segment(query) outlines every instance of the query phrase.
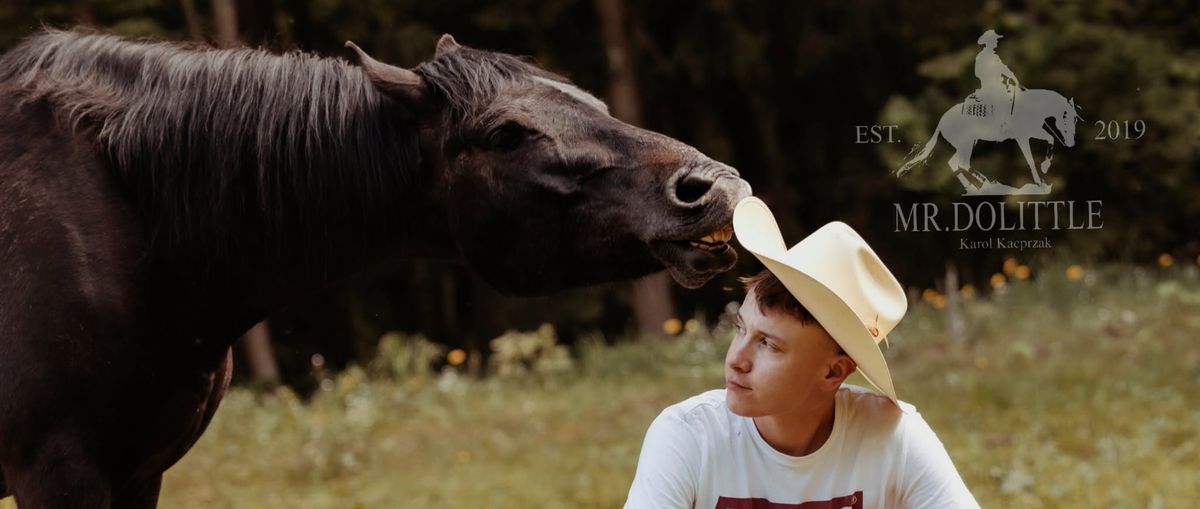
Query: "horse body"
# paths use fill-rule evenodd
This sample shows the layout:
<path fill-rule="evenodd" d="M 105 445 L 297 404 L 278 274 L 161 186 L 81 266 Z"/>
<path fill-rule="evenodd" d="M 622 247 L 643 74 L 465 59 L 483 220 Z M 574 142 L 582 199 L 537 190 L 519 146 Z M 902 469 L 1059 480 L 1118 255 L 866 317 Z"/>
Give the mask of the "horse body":
<path fill-rule="evenodd" d="M 1049 155 L 1043 163 L 1040 171 L 1033 157 L 1029 141 L 1035 139 L 1048 142 L 1052 147 L 1056 140 L 1069 147 L 1074 144 L 1074 124 L 1077 118 L 1074 102 L 1051 90 L 1034 89 L 1021 92 L 1013 103 L 1011 116 L 1005 121 L 997 122 L 966 114 L 963 102 L 953 106 L 942 115 L 933 135 L 919 153 L 904 163 L 895 174 L 902 177 L 914 166 L 925 161 L 930 155 L 939 137 L 943 137 L 955 148 L 955 152 L 947 162 L 968 193 L 995 186 L 994 182 L 970 167 L 970 161 L 975 144 L 980 140 L 996 142 L 1016 140 L 1030 168 L 1034 185 L 1040 189 L 1048 189 L 1040 174 L 1049 169 Z M 1062 138 L 1045 128 L 1046 118 L 1053 118 Z"/>
<path fill-rule="evenodd" d="M 151 305 L 140 296 L 149 294 L 147 275 L 139 263 L 145 248 L 139 224 L 116 182 L 97 156 L 95 144 L 85 137 L 61 129 L 45 110 L 19 106 L 19 97 L 10 90 L 0 91 L 0 124 L 23 126 L 20 134 L 10 130 L 0 133 L 0 153 L 8 164 L 0 165 L 0 188 L 8 206 L 0 208 L 0 240 L 6 277 L 0 280 L 0 337 L 5 338 L 0 367 L 5 383 L 0 386 L 0 452 L 6 484 L 32 507 L 51 506 L 50 499 L 69 507 L 104 507 L 114 500 L 123 505 L 157 493 L 157 477 L 135 479 L 133 475 L 150 457 L 125 452 L 178 447 L 187 430 L 161 444 L 149 444 L 163 433 L 149 424 L 172 420 L 157 406 L 172 399 L 167 387 L 177 386 L 164 378 L 186 376 L 176 363 L 189 357 L 159 356 L 155 352 L 176 339 L 156 334 Z M 192 410 L 204 407 L 203 401 L 180 401 L 181 425 Z M 81 345 L 85 335 L 103 340 Z M 194 433 L 199 422 L 187 423 Z M 159 458 L 167 466 L 175 459 Z"/>
<path fill-rule="evenodd" d="M 412 71 L 379 64 L 362 53 L 362 70 L 339 61 L 297 54 L 278 56 L 252 50 L 189 50 L 175 45 L 134 43 L 78 32 L 49 32 L 34 36 L 0 59 L 0 352 L 0 481 L 24 507 L 155 507 L 162 473 L 184 455 L 207 426 L 230 380 L 230 346 L 242 332 L 294 295 L 315 290 L 368 265 L 403 257 L 461 257 L 501 290 L 525 294 L 638 276 L 666 267 L 683 286 L 697 286 L 732 265 L 736 256 L 728 246 L 692 242 L 729 224 L 733 205 L 750 190 L 733 170 L 672 139 L 617 122 L 600 102 L 561 79 L 515 58 L 465 47 L 444 36 L 433 59 Z"/>

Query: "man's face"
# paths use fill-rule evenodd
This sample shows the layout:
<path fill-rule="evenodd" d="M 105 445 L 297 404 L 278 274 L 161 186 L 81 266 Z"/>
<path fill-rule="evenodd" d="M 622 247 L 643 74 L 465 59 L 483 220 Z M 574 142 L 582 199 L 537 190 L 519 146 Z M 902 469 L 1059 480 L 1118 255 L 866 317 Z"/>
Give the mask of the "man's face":
<path fill-rule="evenodd" d="M 752 290 L 744 300 L 738 315 L 738 331 L 727 353 L 725 365 L 726 381 L 726 402 L 729 409 L 736 414 L 748 417 L 758 417 L 808 411 L 823 387 L 832 386 L 829 377 L 832 367 L 843 354 L 839 354 L 836 343 L 818 323 L 803 324 L 799 319 L 781 311 L 760 308 Z"/>

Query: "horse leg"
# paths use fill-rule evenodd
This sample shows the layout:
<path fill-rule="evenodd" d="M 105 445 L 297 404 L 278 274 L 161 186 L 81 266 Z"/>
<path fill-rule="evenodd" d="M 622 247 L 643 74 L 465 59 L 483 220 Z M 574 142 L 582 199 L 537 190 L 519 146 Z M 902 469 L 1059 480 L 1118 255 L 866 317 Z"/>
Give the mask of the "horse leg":
<path fill-rule="evenodd" d="M 966 175 L 964 175 L 964 170 L 969 169 L 969 155 L 963 159 L 963 150 L 960 145 L 961 140 L 946 136 L 947 140 L 955 149 L 955 153 L 950 156 L 947 163 L 952 172 L 959 181 L 963 187 L 965 192 L 971 192 L 979 189 L 977 186 L 970 182 Z"/>
<path fill-rule="evenodd" d="M 1033 158 L 1028 138 L 1024 138 L 1017 140 L 1026 161 L 1030 168 L 1034 183 L 1039 187 L 1044 187 L 1045 183 L 1038 171 L 1037 166 Z"/>
<path fill-rule="evenodd" d="M 1047 173 L 1051 164 L 1054 145 L 1053 138 L 1049 142 L 1046 155 L 1041 164 L 1040 167 L 1042 174 Z"/>
<path fill-rule="evenodd" d="M 977 190 L 961 172 L 955 172 L 955 175 L 963 186 L 965 191 Z"/>
<path fill-rule="evenodd" d="M 951 165 L 951 168 L 955 176 L 960 182 L 964 188 L 964 190 L 969 192 L 971 191 L 978 190 L 978 186 L 974 184 L 968 179 L 963 170 L 958 169 Z"/>
<path fill-rule="evenodd" d="M 977 191 L 984 185 L 990 182 L 986 176 L 971 168 L 970 161 L 973 147 L 973 143 L 966 140 L 952 140 L 951 144 L 955 147 L 956 151 L 951 157 L 948 162 L 952 170 L 966 191 Z"/>
<path fill-rule="evenodd" d="M 962 167 L 977 183 L 977 187 L 981 187 L 992 182 L 989 178 L 971 167 L 970 161 L 973 153 L 974 144 L 978 142 L 973 140 L 969 141 L 964 139 L 961 148 L 956 155 L 959 159 Z"/>
<path fill-rule="evenodd" d="M 168 368 L 178 376 L 166 382 L 174 389 L 161 398 L 155 398 L 153 407 L 147 414 L 139 414 L 142 425 L 135 434 L 141 438 L 127 454 L 133 461 L 133 471 L 126 481 L 113 483 L 116 490 L 112 507 L 116 509 L 153 509 L 157 505 L 163 472 L 183 457 L 199 438 L 212 419 L 228 387 L 232 373 L 232 350 L 225 347 L 216 366 L 201 366 L 173 365 L 162 359 L 155 362 L 160 365 L 172 367 Z"/>
<path fill-rule="evenodd" d="M 974 178 L 982 185 L 992 183 L 991 179 L 987 177 L 973 168 L 968 167 L 967 170 L 973 178 Z"/>
<path fill-rule="evenodd" d="M 161 485 L 162 476 L 158 475 L 129 485 L 117 493 L 112 504 L 112 509 L 153 509 L 157 506 Z"/>
<path fill-rule="evenodd" d="M 110 477 L 98 467 L 97 462 L 87 451 L 87 442 L 72 433 L 61 432 L 49 435 L 32 448 L 33 456 L 26 464 L 6 464 L 5 469 L 10 487 L 19 507 L 69 509 L 110 508 L 112 497 Z"/>
<path fill-rule="evenodd" d="M 114 495 L 109 477 L 98 470 L 87 466 L 91 463 L 73 454 L 57 455 L 52 453 L 41 456 L 28 471 L 40 473 L 32 481 L 30 487 L 14 483 L 19 507 L 142 509 L 154 509 L 157 505 L 161 483 L 161 475 L 129 484 Z M 66 450 L 77 449 L 67 444 Z"/>

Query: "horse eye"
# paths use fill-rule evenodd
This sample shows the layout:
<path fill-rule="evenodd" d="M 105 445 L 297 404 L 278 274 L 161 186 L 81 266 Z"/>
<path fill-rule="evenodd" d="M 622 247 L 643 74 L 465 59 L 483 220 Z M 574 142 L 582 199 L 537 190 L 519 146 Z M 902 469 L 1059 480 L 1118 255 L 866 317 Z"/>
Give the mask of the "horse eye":
<path fill-rule="evenodd" d="M 494 129 L 488 134 L 487 141 L 488 146 L 493 150 L 504 152 L 510 151 L 518 147 L 527 138 L 527 132 L 525 128 L 515 123 L 506 123 Z"/>

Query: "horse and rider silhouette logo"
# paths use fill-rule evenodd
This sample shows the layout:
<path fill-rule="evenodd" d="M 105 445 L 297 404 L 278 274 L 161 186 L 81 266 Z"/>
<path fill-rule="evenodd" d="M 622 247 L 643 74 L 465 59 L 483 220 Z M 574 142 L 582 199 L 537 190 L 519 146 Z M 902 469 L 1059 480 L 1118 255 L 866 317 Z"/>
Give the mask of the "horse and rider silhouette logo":
<path fill-rule="evenodd" d="M 983 48 L 975 58 L 974 72 L 981 84 L 979 89 L 943 114 L 933 135 L 918 153 L 905 161 L 895 174 L 901 178 L 917 165 L 926 162 L 941 136 L 956 150 L 947 162 L 964 189 L 963 195 L 1047 195 L 1053 187 L 1042 178 L 1050 168 L 1053 148 L 1056 142 L 1068 147 L 1074 146 L 1075 124 L 1082 119 L 1073 100 L 1051 90 L 1025 88 L 995 51 L 1002 36 L 989 29 L 977 41 Z M 980 140 L 996 142 L 1016 141 L 1031 171 L 1032 181 L 1018 188 L 992 180 L 970 166 L 974 145 Z M 1034 139 L 1048 142 L 1047 156 L 1037 165 L 1029 142 Z"/>

